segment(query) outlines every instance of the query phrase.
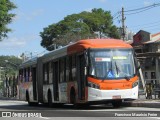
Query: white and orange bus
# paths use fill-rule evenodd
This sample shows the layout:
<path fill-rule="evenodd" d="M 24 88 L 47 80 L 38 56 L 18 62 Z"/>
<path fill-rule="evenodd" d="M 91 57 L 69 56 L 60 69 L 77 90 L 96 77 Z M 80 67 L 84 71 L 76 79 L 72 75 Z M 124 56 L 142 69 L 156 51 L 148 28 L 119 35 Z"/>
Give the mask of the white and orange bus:
<path fill-rule="evenodd" d="M 56 50 L 50 52 L 40 57 L 32 59 L 24 63 L 20 66 L 19 75 L 20 80 L 19 89 L 19 96 L 21 100 L 27 100 L 29 104 L 46 103 L 50 105 L 53 103 L 70 103 L 74 104 L 87 103 L 104 103 L 111 102 L 115 108 L 116 107 L 120 106 L 123 100 L 127 100 L 129 99 L 133 100 L 138 98 L 138 79 L 137 72 L 138 68 L 134 52 L 132 47 L 121 40 L 113 39 L 89 39 L 85 40 L 81 40 L 77 42 Z"/>

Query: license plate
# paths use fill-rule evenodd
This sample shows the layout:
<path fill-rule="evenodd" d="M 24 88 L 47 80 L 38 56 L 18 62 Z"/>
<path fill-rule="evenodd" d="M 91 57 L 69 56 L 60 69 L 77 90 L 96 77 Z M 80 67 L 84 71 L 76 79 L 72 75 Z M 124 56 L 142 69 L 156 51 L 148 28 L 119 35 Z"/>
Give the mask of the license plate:
<path fill-rule="evenodd" d="M 112 96 L 112 99 L 121 99 L 121 95 L 115 95 L 117 96 Z"/>

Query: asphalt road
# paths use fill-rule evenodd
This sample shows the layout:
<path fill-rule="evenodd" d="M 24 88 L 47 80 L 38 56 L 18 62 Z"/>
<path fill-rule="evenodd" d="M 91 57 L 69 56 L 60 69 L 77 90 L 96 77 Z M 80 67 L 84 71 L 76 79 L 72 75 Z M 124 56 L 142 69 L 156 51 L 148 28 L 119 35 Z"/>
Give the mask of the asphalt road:
<path fill-rule="evenodd" d="M 135 107 L 128 107 L 114 108 L 110 105 L 96 105 L 79 109 L 78 108 L 76 109 L 71 105 L 57 106 L 50 108 L 42 104 L 41 104 L 38 106 L 27 106 L 29 105 L 25 102 L 21 101 L 3 100 L 0 100 L 0 116 L 2 116 L 0 119 L 3 120 L 9 120 L 7 119 L 16 120 L 23 120 L 27 119 L 31 120 L 48 119 L 52 119 L 63 120 L 61 119 L 68 120 L 82 120 L 82 119 L 86 120 L 90 119 L 95 120 L 123 120 L 121 119 L 126 120 L 130 119 L 130 120 L 134 119 L 140 120 L 138 119 L 145 120 L 160 120 L 160 110 L 159 108 L 155 108 Z"/>

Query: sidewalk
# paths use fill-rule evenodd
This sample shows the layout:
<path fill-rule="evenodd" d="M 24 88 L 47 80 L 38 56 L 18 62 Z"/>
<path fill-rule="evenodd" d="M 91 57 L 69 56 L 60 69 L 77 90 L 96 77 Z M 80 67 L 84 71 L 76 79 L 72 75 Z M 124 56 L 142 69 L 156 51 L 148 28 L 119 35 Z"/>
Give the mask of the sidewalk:
<path fill-rule="evenodd" d="M 145 107 L 156 108 L 160 108 L 160 99 L 157 98 L 156 100 L 153 95 L 152 98 L 153 99 L 147 99 L 146 100 L 145 95 L 141 95 L 140 94 L 139 99 L 132 101 L 127 101 L 123 102 L 123 104 L 121 105 L 128 107 Z"/>
<path fill-rule="evenodd" d="M 0 100 L 19 100 L 15 97 L 0 97 Z"/>

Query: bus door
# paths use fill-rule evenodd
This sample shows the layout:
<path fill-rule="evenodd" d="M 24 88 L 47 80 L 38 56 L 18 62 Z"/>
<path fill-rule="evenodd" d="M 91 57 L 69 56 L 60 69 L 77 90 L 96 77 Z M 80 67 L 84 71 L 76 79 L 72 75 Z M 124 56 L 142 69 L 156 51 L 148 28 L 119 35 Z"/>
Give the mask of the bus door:
<path fill-rule="evenodd" d="M 59 67 L 58 63 L 60 62 L 57 61 L 55 62 L 53 62 L 53 89 L 54 97 L 54 101 L 59 101 L 59 90 L 58 86 L 59 80 Z"/>
<path fill-rule="evenodd" d="M 36 71 L 36 67 L 32 67 L 32 77 L 33 91 L 33 99 L 36 100 L 37 100 L 37 79 L 36 74 L 37 76 Z"/>
<path fill-rule="evenodd" d="M 85 62 L 86 64 L 84 54 L 80 54 L 82 55 L 78 55 L 77 60 L 77 70 L 78 80 L 77 78 L 78 82 L 77 80 L 78 84 L 78 97 L 80 100 L 84 100 L 85 98 L 85 85 L 86 81 L 85 70 Z"/>

